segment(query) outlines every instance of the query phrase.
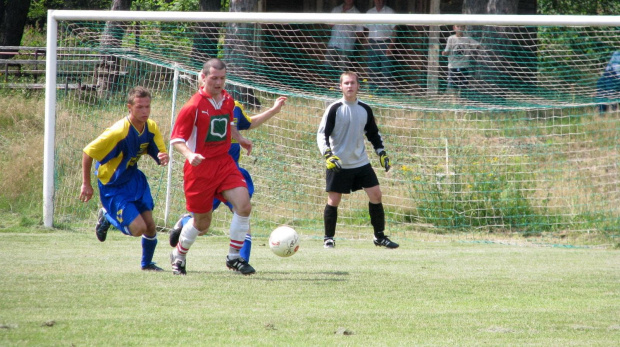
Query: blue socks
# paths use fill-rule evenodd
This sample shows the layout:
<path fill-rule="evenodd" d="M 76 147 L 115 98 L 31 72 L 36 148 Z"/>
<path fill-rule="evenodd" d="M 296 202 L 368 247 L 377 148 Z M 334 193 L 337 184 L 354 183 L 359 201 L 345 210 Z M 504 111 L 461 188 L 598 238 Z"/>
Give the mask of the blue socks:
<path fill-rule="evenodd" d="M 145 267 L 151 264 L 156 246 L 158 242 L 156 235 L 152 238 L 143 235 L 141 239 L 142 247 L 142 252 L 141 267 Z"/>
<path fill-rule="evenodd" d="M 240 256 L 248 262 L 249 262 L 252 244 L 252 238 L 250 234 L 246 234 L 244 242 L 242 247 L 240 250 Z"/>

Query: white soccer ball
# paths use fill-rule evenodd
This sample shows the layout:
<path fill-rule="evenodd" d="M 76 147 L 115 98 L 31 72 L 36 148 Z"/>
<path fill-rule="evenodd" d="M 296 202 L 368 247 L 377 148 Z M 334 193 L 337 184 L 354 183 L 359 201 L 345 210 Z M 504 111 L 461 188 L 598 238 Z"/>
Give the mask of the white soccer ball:
<path fill-rule="evenodd" d="M 273 230 L 269 238 L 269 246 L 273 253 L 281 257 L 290 257 L 298 251 L 300 242 L 299 237 L 296 231 L 292 228 L 288 226 L 280 226 Z"/>

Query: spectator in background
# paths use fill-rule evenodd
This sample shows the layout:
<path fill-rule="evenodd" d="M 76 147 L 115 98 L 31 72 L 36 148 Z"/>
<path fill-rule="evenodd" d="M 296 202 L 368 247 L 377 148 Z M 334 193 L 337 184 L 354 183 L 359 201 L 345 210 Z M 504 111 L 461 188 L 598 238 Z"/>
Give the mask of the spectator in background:
<path fill-rule="evenodd" d="M 368 24 L 364 27 L 368 29 L 368 52 L 367 61 L 370 72 L 370 86 L 371 90 L 384 90 L 389 87 L 389 80 L 391 76 L 391 60 L 392 52 L 395 41 L 395 25 L 389 24 Z M 386 0 L 374 0 L 375 7 L 367 11 L 367 14 L 391 14 L 395 13 L 393 9 L 386 5 Z"/>
<path fill-rule="evenodd" d="M 442 54 L 448 57 L 448 67 L 449 71 L 448 80 L 447 92 L 452 94 L 456 88 L 458 93 L 468 85 L 473 71 L 473 65 L 474 57 L 480 48 L 479 42 L 463 34 L 463 27 L 459 25 L 453 25 L 455 33 L 448 38 L 446 46 Z"/>
<path fill-rule="evenodd" d="M 329 64 L 341 72 L 349 70 L 352 68 L 351 63 L 351 59 L 355 52 L 355 43 L 358 35 L 360 35 L 363 31 L 363 25 L 336 24 L 332 26 L 331 37 L 328 43 L 327 48 L 326 59 Z M 334 7 L 331 13 L 361 13 L 356 7 L 353 0 L 345 0 L 341 5 Z"/>
<path fill-rule="evenodd" d="M 601 114 L 609 110 L 617 110 L 617 99 L 620 98 L 620 51 L 613 52 L 613 54 L 601 77 L 598 79 L 597 84 L 596 98 L 598 105 L 598 109 Z"/>

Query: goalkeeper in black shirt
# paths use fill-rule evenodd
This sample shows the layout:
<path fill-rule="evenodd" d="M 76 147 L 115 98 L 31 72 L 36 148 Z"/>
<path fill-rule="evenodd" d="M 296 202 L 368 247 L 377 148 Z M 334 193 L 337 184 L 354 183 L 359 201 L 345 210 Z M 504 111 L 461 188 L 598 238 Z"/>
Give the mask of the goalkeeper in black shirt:
<path fill-rule="evenodd" d="M 340 88 L 344 96 L 327 107 L 321 121 L 317 134 L 317 144 L 326 162 L 326 190 L 328 194 L 328 201 L 324 211 L 324 223 L 325 229 L 324 248 L 335 248 L 334 238 L 337 221 L 337 211 L 343 194 L 348 194 L 363 188 L 368 196 L 370 220 L 374 230 L 374 245 L 389 248 L 398 248 L 398 244 L 392 241 L 384 234 L 385 224 L 385 217 L 382 202 L 382 194 L 377 177 L 371 165 L 365 149 L 364 134 L 371 143 L 380 160 L 381 165 L 387 172 L 390 168 L 390 162 L 383 146 L 383 141 L 376 124 L 372 109 L 366 104 L 356 99 L 359 88 L 358 76 L 353 72 L 344 72 L 340 78 Z"/>

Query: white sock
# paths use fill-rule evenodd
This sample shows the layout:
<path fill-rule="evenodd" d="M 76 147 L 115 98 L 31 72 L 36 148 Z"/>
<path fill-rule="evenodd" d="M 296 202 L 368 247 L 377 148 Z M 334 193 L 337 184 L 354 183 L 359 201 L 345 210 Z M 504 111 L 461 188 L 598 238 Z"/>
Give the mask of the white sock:
<path fill-rule="evenodd" d="M 240 258 L 239 252 L 243 245 L 245 238 L 246 234 L 249 234 L 250 225 L 249 222 L 250 218 L 249 216 L 245 217 L 240 216 L 234 212 L 232 219 L 230 227 L 230 237 L 229 258 L 231 259 Z"/>
<path fill-rule="evenodd" d="M 200 231 L 194 227 L 194 219 L 192 218 L 189 222 L 185 224 L 181 232 L 177 246 L 173 252 L 174 256 L 178 258 L 185 259 L 187 253 L 195 241 Z"/>

